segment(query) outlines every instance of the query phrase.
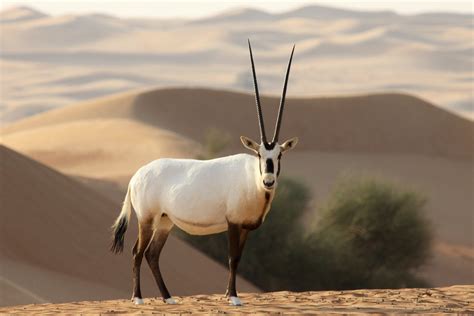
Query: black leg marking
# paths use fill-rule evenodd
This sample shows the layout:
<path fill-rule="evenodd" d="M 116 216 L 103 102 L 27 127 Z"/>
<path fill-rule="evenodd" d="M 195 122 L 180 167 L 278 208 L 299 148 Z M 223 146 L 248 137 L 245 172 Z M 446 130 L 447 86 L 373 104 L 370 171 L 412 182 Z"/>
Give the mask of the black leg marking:
<path fill-rule="evenodd" d="M 243 250 L 244 249 L 248 234 L 249 230 L 242 228 L 240 233 L 239 246 L 240 255 L 242 256 Z"/>
<path fill-rule="evenodd" d="M 165 244 L 169 234 L 169 230 L 163 230 L 157 229 L 154 233 L 151 241 L 148 247 L 145 252 L 145 256 L 159 288 L 163 299 L 167 299 L 171 297 L 171 296 L 163 280 L 159 265 L 159 260 L 162 249 Z"/>
<path fill-rule="evenodd" d="M 226 296 L 232 296 L 237 297 L 236 284 L 236 273 L 237 269 L 245 244 L 247 238 L 248 230 L 243 228 L 239 225 L 228 223 L 228 236 L 229 258 L 229 268 L 230 272 L 228 285 L 227 287 Z"/>
<path fill-rule="evenodd" d="M 138 238 L 132 251 L 133 271 L 133 288 L 132 299 L 136 297 L 138 298 L 142 298 L 140 283 L 140 270 L 144 252 L 150 242 L 153 232 L 151 228 L 151 224 L 146 224 L 140 225 L 139 223 L 139 233 Z"/>

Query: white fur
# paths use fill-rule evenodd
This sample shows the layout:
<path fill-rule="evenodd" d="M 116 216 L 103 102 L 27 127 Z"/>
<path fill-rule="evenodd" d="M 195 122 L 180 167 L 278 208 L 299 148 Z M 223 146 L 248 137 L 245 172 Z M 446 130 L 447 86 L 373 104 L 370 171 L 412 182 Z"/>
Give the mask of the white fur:
<path fill-rule="evenodd" d="M 129 220 L 132 204 L 139 221 L 149 219 L 160 219 L 164 213 L 170 218 L 169 229 L 175 224 L 183 230 L 193 235 L 206 235 L 226 231 L 228 222 L 236 224 L 254 224 L 263 221 L 270 208 L 276 186 L 277 174 L 279 170 L 278 155 L 296 146 L 297 138 L 293 138 L 282 145 L 277 144 L 270 150 L 245 137 L 241 137 L 244 146 L 259 154 L 261 158 L 246 154 L 239 154 L 205 161 L 188 159 L 158 159 L 140 168 L 131 179 L 121 213 L 116 223 L 126 215 Z M 265 169 L 267 159 L 273 159 L 274 173 L 267 173 Z M 273 181 L 274 185 L 270 188 L 263 185 Z M 162 221 L 156 220 L 155 224 Z"/>
<path fill-rule="evenodd" d="M 241 301 L 238 297 L 232 296 L 230 296 L 229 299 L 231 305 L 236 306 L 242 306 L 242 302 Z"/>
<path fill-rule="evenodd" d="M 139 305 L 143 305 L 144 303 L 143 299 L 136 297 L 134 297 L 133 300 L 134 304 Z"/>
<path fill-rule="evenodd" d="M 168 298 L 164 300 L 166 304 L 174 305 L 178 303 L 174 300 L 175 299 L 171 297 L 169 298 Z"/>
<path fill-rule="evenodd" d="M 246 154 L 240 154 L 206 161 L 186 159 L 158 159 L 140 168 L 132 178 L 129 186 L 131 201 L 139 220 L 160 216 L 165 213 L 174 224 L 190 234 L 202 235 L 220 232 L 227 230 L 227 221 L 238 224 L 243 223 L 255 222 L 269 210 L 270 202 L 263 210 L 265 191 L 258 165 L 259 161 L 257 157 Z"/>

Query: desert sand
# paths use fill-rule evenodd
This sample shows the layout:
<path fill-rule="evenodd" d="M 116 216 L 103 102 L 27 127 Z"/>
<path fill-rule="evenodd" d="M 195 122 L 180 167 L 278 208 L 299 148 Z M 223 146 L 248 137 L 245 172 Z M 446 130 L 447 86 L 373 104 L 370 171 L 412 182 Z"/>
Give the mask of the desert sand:
<path fill-rule="evenodd" d="M 196 86 L 245 91 L 252 88 L 246 40 L 249 36 L 253 40 L 257 71 L 260 79 L 261 91 L 274 95 L 280 95 L 285 68 L 292 44 L 297 44 L 288 96 L 328 96 L 378 92 L 402 92 L 416 95 L 460 114 L 472 117 L 473 110 L 472 79 L 472 58 L 473 44 L 472 15 L 442 14 L 399 15 L 389 11 L 371 12 L 348 11 L 318 6 L 309 6 L 277 15 L 250 9 L 237 10 L 198 20 L 129 19 L 97 14 L 52 16 L 27 7 L 8 8 L 0 13 L 0 29 L 2 34 L 0 63 L 2 92 L 0 119 L 2 123 L 14 121 L 33 114 L 84 100 L 144 87 Z"/>
<path fill-rule="evenodd" d="M 110 227 L 120 211 L 119 203 L 112 202 L 93 190 L 72 179 L 3 146 L 0 146 L 1 205 L 0 212 L 2 219 L 0 223 L 0 306 L 48 302 L 64 302 L 80 300 L 126 298 L 131 295 L 131 249 L 137 235 L 136 220 L 132 221 L 126 236 L 125 251 L 120 257 L 109 252 L 111 236 Z M 175 237 L 171 235 L 163 251 L 161 262 L 162 272 L 172 294 L 185 295 L 223 292 L 227 283 L 227 269 Z M 142 288 L 144 296 L 156 296 L 159 292 L 145 261 L 142 266 Z M 255 292 L 259 289 L 239 277 L 239 288 L 245 291 Z"/>
<path fill-rule="evenodd" d="M 178 297 L 178 305 L 167 305 L 157 298 L 146 299 L 144 305 L 137 306 L 126 300 L 100 301 L 90 301 L 59 304 L 38 304 L 0 308 L 0 313 L 13 314 L 45 314 L 54 313 L 81 314 L 138 314 L 147 313 L 160 314 L 164 313 L 169 314 L 250 314 L 254 315 L 265 314 L 365 314 L 369 313 L 378 314 L 428 314 L 433 315 L 451 313 L 474 314 L 474 286 L 455 286 L 442 288 L 420 289 L 376 290 L 301 292 L 246 293 L 240 294 L 245 305 L 238 307 L 229 306 L 227 300 L 221 295 L 201 295 Z"/>
<path fill-rule="evenodd" d="M 472 266 L 474 262 L 472 214 L 473 205 L 472 158 L 474 150 L 472 140 L 473 122 L 454 115 L 413 96 L 397 94 L 379 94 L 349 97 L 288 99 L 282 130 L 282 139 L 298 135 L 300 139 L 297 149 L 282 160 L 282 175 L 294 177 L 305 183 L 311 188 L 313 195 L 309 219 L 315 216 L 339 177 L 345 174 L 376 176 L 391 180 L 402 186 L 422 193 L 429 199 L 425 212 L 435 229 L 435 250 L 433 259 L 421 272 L 435 286 L 474 283 Z M 121 203 L 125 189 L 131 176 L 143 163 L 162 157 L 195 157 L 200 150 L 207 130 L 214 128 L 229 136 L 230 142 L 224 154 L 244 152 L 239 140 L 240 135 L 259 138 L 253 95 L 206 89 L 173 89 L 135 91 L 80 103 L 33 116 L 5 126 L 2 130 L 2 143 L 67 174 L 79 177 L 88 185 L 111 198 L 117 204 Z M 278 102 L 278 98 L 264 97 L 262 100 L 268 133 L 271 134 Z"/>

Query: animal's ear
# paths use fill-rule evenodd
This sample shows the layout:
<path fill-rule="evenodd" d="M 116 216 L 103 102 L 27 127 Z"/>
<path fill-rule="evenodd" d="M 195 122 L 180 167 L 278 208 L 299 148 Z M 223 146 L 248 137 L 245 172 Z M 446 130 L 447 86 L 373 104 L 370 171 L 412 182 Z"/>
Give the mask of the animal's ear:
<path fill-rule="evenodd" d="M 244 136 L 241 136 L 240 138 L 242 143 L 244 146 L 245 147 L 253 151 L 258 154 L 259 146 L 260 145 L 251 139 Z"/>
<path fill-rule="evenodd" d="M 298 142 L 298 137 L 294 137 L 286 141 L 280 146 L 281 148 L 281 153 L 283 153 L 294 148 Z"/>

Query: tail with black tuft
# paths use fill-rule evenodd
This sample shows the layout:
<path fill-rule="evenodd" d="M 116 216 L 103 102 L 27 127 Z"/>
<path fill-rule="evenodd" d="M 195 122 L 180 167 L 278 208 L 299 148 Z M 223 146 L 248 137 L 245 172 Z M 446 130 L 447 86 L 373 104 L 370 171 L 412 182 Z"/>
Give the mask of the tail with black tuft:
<path fill-rule="evenodd" d="M 113 241 L 110 249 L 112 252 L 117 254 L 122 252 L 124 247 L 124 243 L 125 233 L 128 227 L 128 224 L 130 219 L 131 211 L 130 188 L 129 186 L 123 205 L 121 212 L 119 216 L 112 227 L 113 233 Z"/>

